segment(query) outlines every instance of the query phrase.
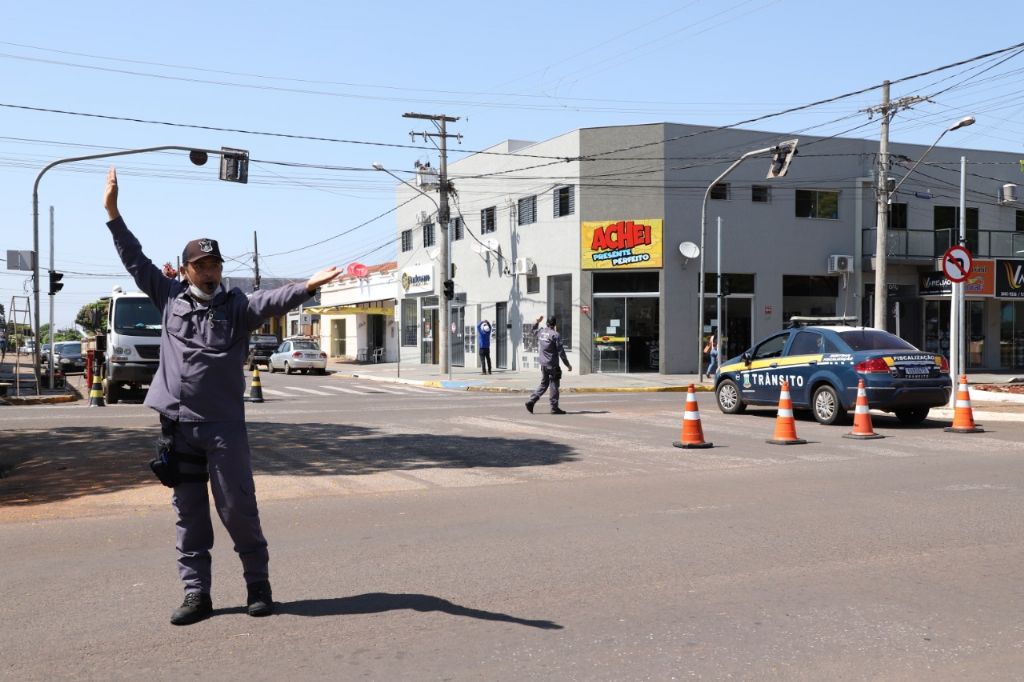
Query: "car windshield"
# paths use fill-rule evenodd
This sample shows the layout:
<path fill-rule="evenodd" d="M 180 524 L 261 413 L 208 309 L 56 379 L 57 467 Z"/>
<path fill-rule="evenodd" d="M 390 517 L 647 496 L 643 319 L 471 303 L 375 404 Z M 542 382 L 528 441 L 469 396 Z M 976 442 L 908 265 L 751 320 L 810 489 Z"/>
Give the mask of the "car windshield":
<path fill-rule="evenodd" d="M 314 342 L 308 341 L 293 341 L 293 350 L 319 350 L 317 346 Z"/>
<path fill-rule="evenodd" d="M 905 350 L 914 351 L 919 350 L 911 344 L 900 338 L 886 331 L 864 328 L 838 332 L 838 336 L 854 351 L 889 350 Z"/>
<path fill-rule="evenodd" d="M 81 355 L 81 344 L 77 342 L 74 343 L 63 343 L 56 347 L 56 352 L 63 355 Z"/>
<path fill-rule="evenodd" d="M 138 336 L 160 336 L 162 325 L 160 312 L 149 298 L 122 298 L 115 301 L 114 318 L 114 331 L 123 334 Z"/>

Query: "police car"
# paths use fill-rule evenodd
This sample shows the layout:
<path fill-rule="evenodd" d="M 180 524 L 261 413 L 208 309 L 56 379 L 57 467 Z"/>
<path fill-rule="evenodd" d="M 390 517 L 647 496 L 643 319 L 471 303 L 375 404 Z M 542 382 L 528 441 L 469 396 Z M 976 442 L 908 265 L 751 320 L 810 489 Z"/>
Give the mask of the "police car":
<path fill-rule="evenodd" d="M 740 413 L 749 405 L 777 405 L 783 380 L 788 382 L 794 408 L 810 409 L 818 423 L 833 424 L 844 420 L 847 412 L 855 407 L 858 381 L 863 378 L 870 408 L 891 412 L 904 424 L 920 424 L 927 416 L 930 408 L 948 404 L 952 388 L 947 360 L 940 355 L 922 352 L 901 338 L 883 330 L 837 324 L 813 324 L 830 321 L 851 321 L 855 318 L 794 318 L 790 320 L 794 326 L 765 338 L 739 356 L 722 363 L 716 376 L 716 398 L 721 411 L 728 414 Z"/>

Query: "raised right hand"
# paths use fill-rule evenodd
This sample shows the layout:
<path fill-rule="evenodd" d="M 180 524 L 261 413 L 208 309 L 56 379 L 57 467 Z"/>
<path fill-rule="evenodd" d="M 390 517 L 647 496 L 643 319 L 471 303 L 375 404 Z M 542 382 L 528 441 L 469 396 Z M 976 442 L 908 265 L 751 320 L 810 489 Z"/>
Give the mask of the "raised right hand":
<path fill-rule="evenodd" d="M 104 206 L 108 214 L 109 220 L 114 220 L 120 216 L 117 204 L 118 196 L 118 187 L 115 167 L 111 166 L 108 172 L 106 186 L 104 196 Z"/>

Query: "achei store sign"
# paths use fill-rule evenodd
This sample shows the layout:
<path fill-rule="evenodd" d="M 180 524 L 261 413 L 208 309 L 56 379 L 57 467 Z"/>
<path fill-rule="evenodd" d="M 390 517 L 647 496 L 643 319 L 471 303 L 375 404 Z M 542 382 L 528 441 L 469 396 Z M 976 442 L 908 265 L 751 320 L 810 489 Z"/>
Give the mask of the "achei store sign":
<path fill-rule="evenodd" d="M 631 220 L 582 222 L 581 230 L 581 269 L 610 269 L 617 270 L 635 268 L 662 268 L 662 241 L 663 219 L 638 219 Z"/>

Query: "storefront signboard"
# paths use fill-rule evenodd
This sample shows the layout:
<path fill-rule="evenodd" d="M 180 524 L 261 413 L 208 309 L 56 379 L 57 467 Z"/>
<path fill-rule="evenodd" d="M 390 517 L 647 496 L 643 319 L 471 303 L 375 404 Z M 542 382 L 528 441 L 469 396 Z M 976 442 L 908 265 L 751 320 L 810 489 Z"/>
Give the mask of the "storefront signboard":
<path fill-rule="evenodd" d="M 998 259 L 996 263 L 995 292 L 998 298 L 1019 298 L 1024 299 L 1024 259 Z"/>
<path fill-rule="evenodd" d="M 405 294 L 433 293 L 435 288 L 433 274 L 434 268 L 432 264 L 415 266 L 402 270 L 401 281 L 402 288 Z"/>
<path fill-rule="evenodd" d="M 990 297 L 994 295 L 995 289 L 995 261 L 990 259 L 974 259 L 970 272 L 964 283 L 964 292 L 966 297 Z"/>
<path fill-rule="evenodd" d="M 932 271 L 930 272 L 921 273 L 919 283 L 919 296 L 950 296 L 952 289 L 952 283 L 947 279 L 941 271 Z"/>
<path fill-rule="evenodd" d="M 662 249 L 663 219 L 635 219 L 633 220 L 601 221 L 583 222 L 581 229 L 581 268 L 585 270 L 601 269 L 618 270 L 641 268 L 662 268 Z"/>

